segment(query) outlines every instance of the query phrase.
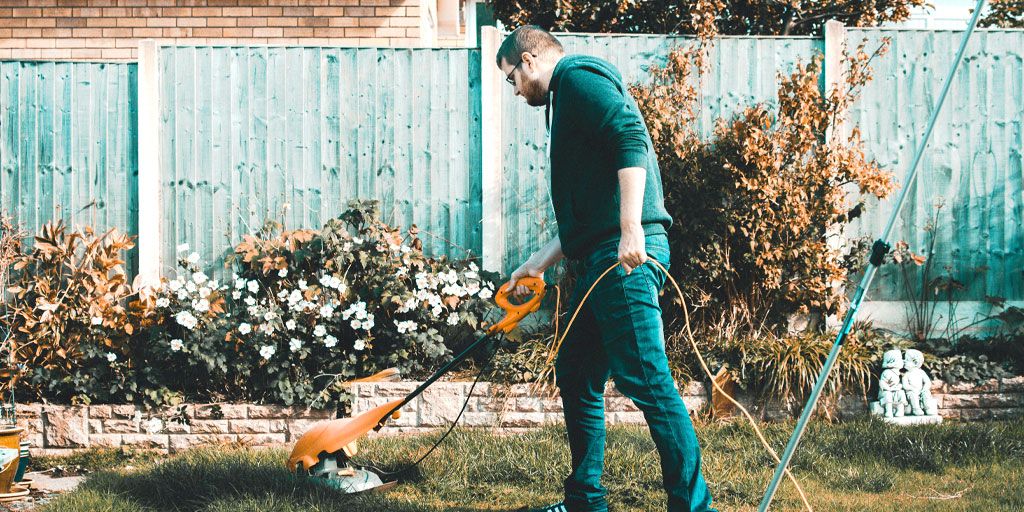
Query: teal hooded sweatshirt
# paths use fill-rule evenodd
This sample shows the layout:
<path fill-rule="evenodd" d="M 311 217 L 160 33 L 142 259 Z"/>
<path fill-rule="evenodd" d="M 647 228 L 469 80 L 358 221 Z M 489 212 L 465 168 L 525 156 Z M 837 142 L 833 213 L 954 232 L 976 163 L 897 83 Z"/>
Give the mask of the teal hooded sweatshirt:
<path fill-rule="evenodd" d="M 550 120 L 550 166 L 552 200 L 563 254 L 569 259 L 581 259 L 599 243 L 620 236 L 620 191 L 617 170 L 635 166 L 646 169 L 646 177 L 641 222 L 645 235 L 665 234 L 672 224 L 672 220 L 665 208 L 661 175 L 651 138 L 635 101 L 626 88 L 619 72 L 611 63 L 595 57 L 579 55 L 566 55 L 557 64 L 552 74 L 547 116 Z"/>

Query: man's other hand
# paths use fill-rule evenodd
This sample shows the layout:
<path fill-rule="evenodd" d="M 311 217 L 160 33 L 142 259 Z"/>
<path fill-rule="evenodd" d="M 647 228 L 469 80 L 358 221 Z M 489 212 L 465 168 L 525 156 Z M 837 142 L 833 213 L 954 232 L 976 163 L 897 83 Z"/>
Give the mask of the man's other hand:
<path fill-rule="evenodd" d="M 626 273 L 629 274 L 635 269 L 647 261 L 648 257 L 646 252 L 645 239 L 645 235 L 641 226 L 629 227 L 622 230 L 619 247 L 618 255 L 618 259 Z"/>

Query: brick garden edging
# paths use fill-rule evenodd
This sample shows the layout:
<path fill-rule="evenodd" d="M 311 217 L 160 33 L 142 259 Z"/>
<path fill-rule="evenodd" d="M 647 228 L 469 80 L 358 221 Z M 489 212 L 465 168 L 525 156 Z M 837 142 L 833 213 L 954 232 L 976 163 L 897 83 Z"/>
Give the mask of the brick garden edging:
<path fill-rule="evenodd" d="M 18 404 L 18 424 L 25 429 L 33 453 L 54 455 L 92 447 L 151 449 L 174 452 L 194 446 L 231 443 L 254 446 L 290 446 L 315 423 L 334 417 L 332 412 L 285 406 L 242 404 L 184 404 L 189 424 L 163 421 L 159 432 L 148 432 L 150 417 L 167 418 L 176 408 L 148 413 L 138 406 L 128 405 L 73 406 L 46 404 Z M 505 387 L 481 382 L 477 386 L 459 425 L 478 427 L 496 427 L 503 431 L 518 431 L 562 421 L 560 399 L 531 397 L 528 385 L 515 385 L 506 391 Z M 933 381 L 933 395 L 939 403 L 939 412 L 945 419 L 966 421 L 1024 416 L 1024 376 L 999 380 L 994 379 L 978 385 L 965 384 L 947 385 L 940 381 Z M 423 432 L 445 427 L 458 414 L 471 382 L 437 382 L 403 409 L 403 415 L 376 435 Z M 414 382 L 353 384 L 353 414 L 405 396 L 420 383 Z M 605 399 L 606 415 L 609 424 L 643 424 L 643 415 L 609 383 Z M 794 416 L 803 404 L 794 404 L 789 408 L 782 404 L 755 405 L 749 397 L 739 392 L 739 400 L 755 415 L 768 420 Z M 707 388 L 701 383 L 692 383 L 680 392 L 691 413 L 703 408 L 708 404 Z M 861 397 L 846 396 L 839 401 L 838 418 L 847 419 L 867 414 L 867 402 Z"/>

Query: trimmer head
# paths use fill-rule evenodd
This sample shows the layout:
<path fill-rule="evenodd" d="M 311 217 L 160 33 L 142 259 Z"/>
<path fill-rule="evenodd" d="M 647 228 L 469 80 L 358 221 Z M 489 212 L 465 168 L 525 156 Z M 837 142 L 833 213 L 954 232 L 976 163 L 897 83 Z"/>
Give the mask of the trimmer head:
<path fill-rule="evenodd" d="M 386 490 L 396 485 L 397 481 L 384 482 L 378 474 L 367 468 L 352 464 L 343 451 L 338 453 L 322 456 L 319 461 L 309 472 L 309 476 L 321 482 L 345 493 L 356 493 L 374 490 Z"/>

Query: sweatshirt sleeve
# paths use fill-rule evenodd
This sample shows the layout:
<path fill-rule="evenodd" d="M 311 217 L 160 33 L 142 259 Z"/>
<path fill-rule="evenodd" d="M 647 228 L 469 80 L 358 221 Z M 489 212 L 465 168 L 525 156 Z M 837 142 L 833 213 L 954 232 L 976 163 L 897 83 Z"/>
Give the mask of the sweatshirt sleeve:
<path fill-rule="evenodd" d="M 607 77 L 584 68 L 575 68 L 567 71 L 560 85 L 558 102 L 564 105 L 572 105 L 572 116 L 576 121 L 575 125 L 592 131 L 601 147 L 607 148 L 616 170 L 629 167 L 646 167 L 648 162 L 648 151 L 643 120 L 636 109 L 631 109 L 626 97 L 619 90 L 615 82 Z"/>

